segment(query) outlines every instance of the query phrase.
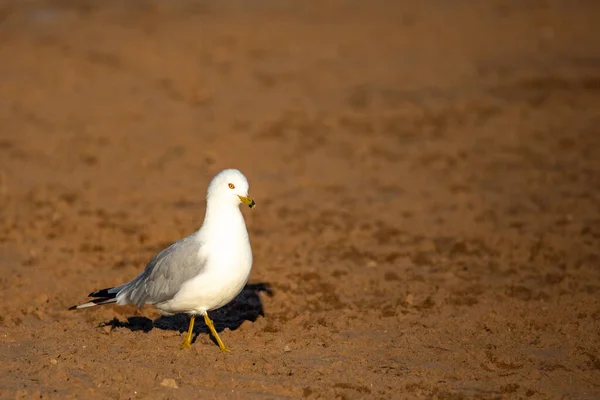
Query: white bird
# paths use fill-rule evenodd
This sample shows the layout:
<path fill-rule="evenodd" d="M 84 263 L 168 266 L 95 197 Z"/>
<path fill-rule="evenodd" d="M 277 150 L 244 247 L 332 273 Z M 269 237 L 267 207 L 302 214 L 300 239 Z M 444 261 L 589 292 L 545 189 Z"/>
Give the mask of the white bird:
<path fill-rule="evenodd" d="M 87 295 L 96 299 L 69 308 L 70 310 L 81 309 L 112 303 L 119 305 L 134 303 L 140 308 L 145 304 L 153 305 L 164 314 L 186 313 L 191 316 L 188 333 L 181 348 L 190 348 L 195 317 L 201 315 L 222 351 L 229 351 L 218 335 L 207 312 L 222 307 L 231 301 L 241 292 L 248 280 L 252 265 L 252 251 L 244 219 L 238 205 L 243 203 L 251 208 L 255 208 L 255 202 L 248 194 L 249 184 L 245 176 L 237 169 L 226 169 L 217 174 L 212 180 L 207 190 L 205 219 L 200 229 L 192 234 L 173 243 L 152 258 L 143 271 L 133 280 L 122 285 L 93 292 Z"/>

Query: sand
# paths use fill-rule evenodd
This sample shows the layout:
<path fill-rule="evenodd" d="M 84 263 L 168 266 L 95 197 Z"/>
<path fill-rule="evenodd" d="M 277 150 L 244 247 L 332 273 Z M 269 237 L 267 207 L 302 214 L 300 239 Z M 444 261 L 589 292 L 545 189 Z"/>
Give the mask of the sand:
<path fill-rule="evenodd" d="M 147 398 L 498 399 L 600 399 L 600 183 L 600 3 L 592 1 L 274 1 L 46 1 L 0 2 L 0 347 L 0 398 Z M 207 183 L 216 172 L 233 166 L 247 174 L 257 209 L 243 208 L 256 258 L 248 287 L 232 304 L 211 314 L 231 354 L 222 354 L 199 322 L 192 350 L 179 350 L 188 324 L 185 316 L 164 318 L 151 308 L 108 306 L 73 312 L 66 308 L 86 300 L 88 292 L 132 280 L 156 252 L 202 225 Z"/>

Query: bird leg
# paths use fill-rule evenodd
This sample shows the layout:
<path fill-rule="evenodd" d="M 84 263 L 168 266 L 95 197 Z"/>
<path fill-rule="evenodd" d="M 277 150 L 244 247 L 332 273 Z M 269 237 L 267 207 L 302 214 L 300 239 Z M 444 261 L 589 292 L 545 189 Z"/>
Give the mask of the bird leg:
<path fill-rule="evenodd" d="M 208 316 L 207 314 L 204 314 L 204 318 L 205 322 L 209 329 L 210 329 L 211 333 L 216 340 L 219 346 L 221 351 L 226 352 L 230 352 L 230 350 L 225 345 L 220 338 L 215 329 L 213 322 Z"/>
<path fill-rule="evenodd" d="M 192 338 L 193 330 L 195 319 L 195 315 L 192 315 L 190 321 L 188 332 L 186 338 L 181 346 L 182 349 L 191 348 L 192 342 L 191 344 Z"/>

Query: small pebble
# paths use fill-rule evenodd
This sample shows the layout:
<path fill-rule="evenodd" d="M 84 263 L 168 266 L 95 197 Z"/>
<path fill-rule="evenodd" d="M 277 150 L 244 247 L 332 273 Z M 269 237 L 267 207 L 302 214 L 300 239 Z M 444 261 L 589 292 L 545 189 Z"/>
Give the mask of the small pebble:
<path fill-rule="evenodd" d="M 164 387 L 175 389 L 179 388 L 178 387 L 177 384 L 175 380 L 171 378 L 167 378 L 163 379 L 160 385 Z"/>

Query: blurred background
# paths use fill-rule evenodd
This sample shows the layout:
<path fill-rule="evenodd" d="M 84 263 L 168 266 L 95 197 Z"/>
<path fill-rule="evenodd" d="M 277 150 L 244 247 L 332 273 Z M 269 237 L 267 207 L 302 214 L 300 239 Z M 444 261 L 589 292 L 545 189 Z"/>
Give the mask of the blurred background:
<path fill-rule="evenodd" d="M 373 398 L 599 398 L 600 372 L 599 338 L 600 240 L 600 2 L 583 0 L 375 1 L 195 1 L 31 0 L 0 2 L 0 322 L 1 397 L 110 397 Z M 245 173 L 258 208 L 244 211 L 256 260 L 250 282 L 273 287 L 272 296 L 259 295 L 263 316 L 245 317 L 257 298 L 215 316 L 232 354 L 220 355 L 201 324 L 192 351 L 179 352 L 180 329 L 150 324 L 158 315 L 150 308 L 109 306 L 77 313 L 65 311 L 92 291 L 131 280 L 158 250 L 201 227 L 207 183 L 219 170 L 234 167 Z M 146 318 L 147 332 L 137 331 L 125 322 L 133 316 Z M 225 323 L 232 314 L 243 315 L 235 326 Z"/>

